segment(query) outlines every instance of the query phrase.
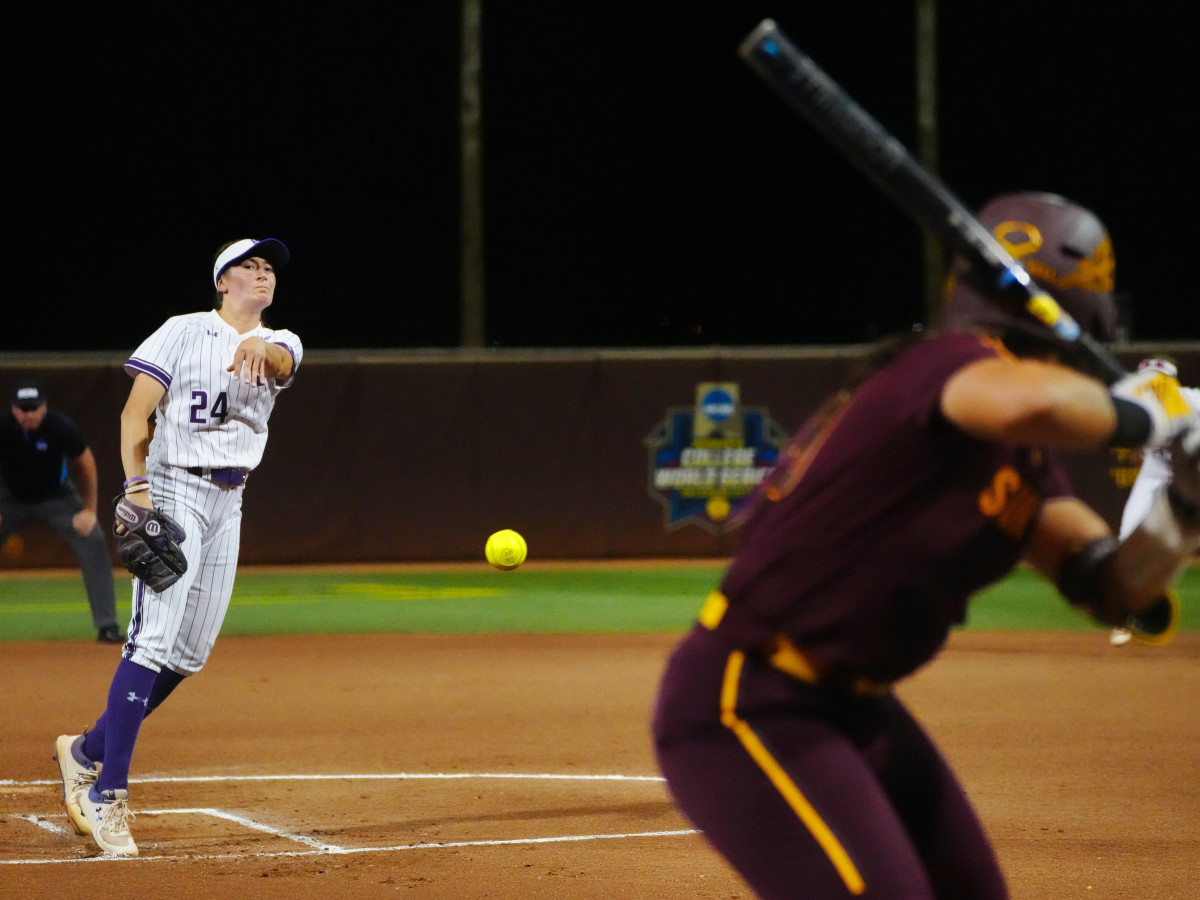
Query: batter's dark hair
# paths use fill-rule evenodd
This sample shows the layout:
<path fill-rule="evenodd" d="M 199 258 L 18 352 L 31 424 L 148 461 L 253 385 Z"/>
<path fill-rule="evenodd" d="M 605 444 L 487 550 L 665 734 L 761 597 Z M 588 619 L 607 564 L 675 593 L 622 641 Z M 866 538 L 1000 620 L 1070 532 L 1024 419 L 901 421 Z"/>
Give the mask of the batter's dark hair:
<path fill-rule="evenodd" d="M 844 390 L 853 391 L 871 376 L 894 360 L 903 352 L 913 345 L 933 338 L 938 333 L 933 330 L 926 330 L 919 326 L 915 326 L 912 330 L 901 332 L 886 336 L 875 343 L 862 359 L 851 367 Z"/>

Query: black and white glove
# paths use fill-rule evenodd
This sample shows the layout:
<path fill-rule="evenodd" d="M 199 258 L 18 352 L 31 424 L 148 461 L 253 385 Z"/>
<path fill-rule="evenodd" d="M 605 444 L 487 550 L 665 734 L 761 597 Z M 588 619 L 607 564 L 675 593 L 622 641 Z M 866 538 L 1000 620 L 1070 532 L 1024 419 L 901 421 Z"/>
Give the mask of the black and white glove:
<path fill-rule="evenodd" d="M 1181 391 L 1178 379 L 1164 371 L 1153 367 L 1146 367 L 1125 376 L 1110 386 L 1110 393 L 1118 407 L 1118 431 L 1128 429 L 1131 423 L 1128 413 L 1144 413 L 1149 420 L 1147 432 L 1143 422 L 1131 431 L 1139 433 L 1136 443 L 1151 448 L 1167 447 L 1180 434 L 1191 427 L 1200 426 L 1200 413 L 1193 409 Z M 1121 409 L 1121 403 L 1133 405 L 1137 410 Z M 1113 442 L 1119 446 L 1126 445 L 1115 436 Z"/>
<path fill-rule="evenodd" d="M 187 560 L 180 546 L 186 536 L 183 528 L 167 515 L 159 510 L 137 506 L 124 497 L 117 497 L 114 502 L 114 531 L 119 556 L 124 566 L 135 576 L 155 592 L 162 592 L 175 583 L 187 571 Z"/>

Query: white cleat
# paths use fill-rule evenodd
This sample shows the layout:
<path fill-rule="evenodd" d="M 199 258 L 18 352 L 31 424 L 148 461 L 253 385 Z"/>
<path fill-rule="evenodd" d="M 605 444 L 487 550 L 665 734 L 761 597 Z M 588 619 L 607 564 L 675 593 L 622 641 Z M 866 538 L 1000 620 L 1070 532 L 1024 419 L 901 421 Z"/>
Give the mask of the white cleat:
<path fill-rule="evenodd" d="M 138 849 L 129 828 L 129 823 L 134 817 L 127 807 L 128 792 L 122 788 L 98 793 L 94 786 L 80 796 L 80 805 L 92 836 L 98 847 L 106 853 L 132 857 L 138 855 Z"/>
<path fill-rule="evenodd" d="M 102 763 L 80 762 L 83 757 L 81 746 L 82 735 L 60 735 L 56 740 L 56 752 L 54 758 L 59 765 L 63 786 L 63 799 L 64 807 L 77 835 L 90 835 L 87 821 L 81 808 L 79 798 L 81 794 L 85 794 L 95 782 L 102 768 Z M 73 752 L 78 745 L 79 753 Z"/>
<path fill-rule="evenodd" d="M 1118 627 L 1112 629 L 1110 636 L 1110 643 L 1114 646 L 1122 646 L 1130 642 L 1132 638 L 1132 632 L 1127 629 Z"/>

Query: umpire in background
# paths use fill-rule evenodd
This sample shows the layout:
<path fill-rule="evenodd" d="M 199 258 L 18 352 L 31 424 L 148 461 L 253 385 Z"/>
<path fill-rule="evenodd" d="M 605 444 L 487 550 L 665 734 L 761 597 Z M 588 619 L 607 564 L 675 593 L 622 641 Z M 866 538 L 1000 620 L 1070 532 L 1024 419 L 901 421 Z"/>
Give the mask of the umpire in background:
<path fill-rule="evenodd" d="M 66 415 L 48 409 L 45 395 L 36 382 L 27 380 L 18 384 L 12 395 L 11 412 L 0 415 L 0 544 L 31 520 L 39 520 L 52 528 L 70 544 L 80 563 L 93 620 L 101 643 L 123 643 L 126 637 L 117 626 L 113 567 L 104 533 L 97 524 L 97 472 L 95 459 L 79 427 Z"/>

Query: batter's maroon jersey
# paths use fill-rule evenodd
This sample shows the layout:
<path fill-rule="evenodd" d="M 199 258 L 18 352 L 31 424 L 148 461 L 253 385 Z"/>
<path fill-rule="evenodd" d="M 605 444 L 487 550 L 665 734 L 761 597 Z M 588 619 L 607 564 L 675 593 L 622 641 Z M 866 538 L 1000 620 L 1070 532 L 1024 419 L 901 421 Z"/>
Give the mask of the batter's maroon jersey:
<path fill-rule="evenodd" d="M 1071 493 L 1064 468 L 1041 451 L 974 439 L 950 424 L 940 411 L 940 396 L 949 376 L 973 361 L 1006 353 L 996 342 L 952 331 L 908 347 L 854 391 L 836 400 L 801 429 L 749 507 L 742 542 L 721 584 L 731 607 L 720 630 L 736 645 L 748 647 L 779 633 L 830 665 L 879 681 L 895 681 L 934 657 L 952 626 L 964 620 L 969 595 L 1004 576 L 1017 564 L 1044 499 Z"/>

